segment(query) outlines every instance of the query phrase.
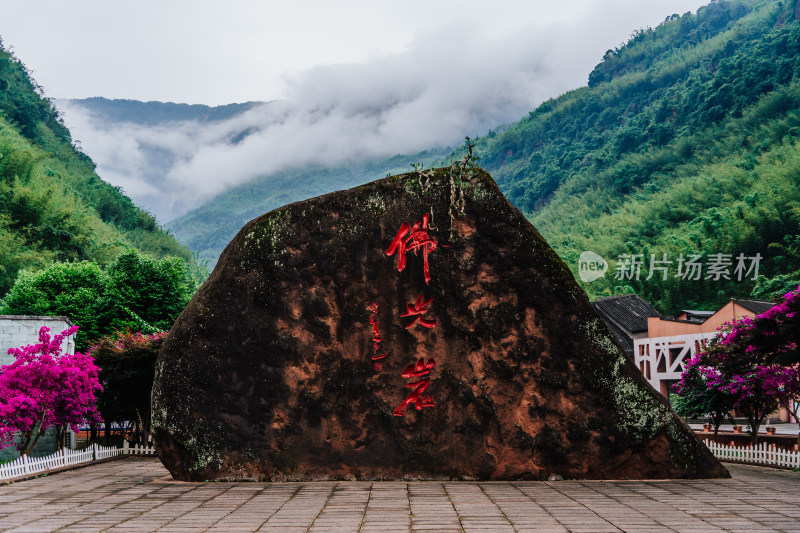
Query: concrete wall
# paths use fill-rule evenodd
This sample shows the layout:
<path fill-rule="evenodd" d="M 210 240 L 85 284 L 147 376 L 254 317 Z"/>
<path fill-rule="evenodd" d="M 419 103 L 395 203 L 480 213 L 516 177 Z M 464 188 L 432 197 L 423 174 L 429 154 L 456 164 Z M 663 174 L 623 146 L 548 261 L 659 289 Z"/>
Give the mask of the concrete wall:
<path fill-rule="evenodd" d="M 25 345 L 38 343 L 39 329 L 44 326 L 50 327 L 50 335 L 53 336 L 74 325 L 64 316 L 35 316 L 13 315 L 0 315 L 0 366 L 9 364 L 14 361 L 14 357 L 8 354 L 8 348 L 17 348 Z M 74 353 L 75 349 L 74 336 L 70 336 L 62 346 L 63 353 Z"/>

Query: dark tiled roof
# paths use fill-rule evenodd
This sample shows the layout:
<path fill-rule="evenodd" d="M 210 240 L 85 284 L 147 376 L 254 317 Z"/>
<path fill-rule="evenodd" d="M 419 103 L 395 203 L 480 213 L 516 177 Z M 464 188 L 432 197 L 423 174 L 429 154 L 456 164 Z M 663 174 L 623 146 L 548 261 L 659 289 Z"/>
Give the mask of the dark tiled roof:
<path fill-rule="evenodd" d="M 626 294 L 628 295 L 606 297 L 596 299 L 593 305 L 607 323 L 611 321 L 628 334 L 646 331 L 648 330 L 647 321 L 647 317 L 661 317 L 660 313 L 653 308 L 650 304 L 639 297 L 635 294 Z"/>
<path fill-rule="evenodd" d="M 686 319 L 688 322 L 700 324 L 704 323 L 707 319 L 714 315 L 717 311 L 690 310 L 682 310 L 686 315 Z"/>
<path fill-rule="evenodd" d="M 771 302 L 758 300 L 747 300 L 743 299 L 733 298 L 732 300 L 736 303 L 749 310 L 757 314 L 761 314 L 772 308 L 775 304 Z"/>

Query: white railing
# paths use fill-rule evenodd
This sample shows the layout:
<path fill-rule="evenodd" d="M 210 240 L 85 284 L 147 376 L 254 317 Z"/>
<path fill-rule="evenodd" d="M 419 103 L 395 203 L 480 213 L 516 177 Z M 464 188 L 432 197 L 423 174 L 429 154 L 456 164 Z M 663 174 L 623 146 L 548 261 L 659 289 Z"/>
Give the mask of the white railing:
<path fill-rule="evenodd" d="M 778 448 L 773 444 L 762 442 L 754 446 L 744 446 L 726 445 L 711 441 L 703 440 L 715 457 L 722 460 L 762 464 L 793 468 L 800 468 L 800 451 L 796 450 L 789 450 Z"/>
<path fill-rule="evenodd" d="M 95 451 L 95 459 L 98 460 L 105 459 L 123 454 L 123 449 L 118 448 L 114 447 L 110 447 L 102 446 L 97 444 L 93 444 Z"/>
<path fill-rule="evenodd" d="M 123 448 L 107 447 L 94 444 L 83 450 L 73 450 L 65 448 L 45 457 L 33 458 L 23 455 L 13 461 L 0 466 L 0 480 L 28 476 L 75 465 L 105 459 L 122 455 L 155 455 L 155 448 L 151 446 L 138 446 L 130 447 L 127 441 L 124 441 Z"/>

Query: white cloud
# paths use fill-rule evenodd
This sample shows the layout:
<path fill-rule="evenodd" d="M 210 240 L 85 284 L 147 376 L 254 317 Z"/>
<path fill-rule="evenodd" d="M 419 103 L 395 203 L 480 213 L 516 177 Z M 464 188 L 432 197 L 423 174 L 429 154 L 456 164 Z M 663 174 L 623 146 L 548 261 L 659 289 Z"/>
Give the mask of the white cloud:
<path fill-rule="evenodd" d="M 480 135 L 497 125 L 519 119 L 543 100 L 584 84 L 589 72 L 608 48 L 627 38 L 628 33 L 653 16 L 651 3 L 616 0 L 603 4 L 593 3 L 570 22 L 554 21 L 545 26 L 529 24 L 508 34 L 489 31 L 473 17 L 420 35 L 403 50 L 357 62 L 319 66 L 283 77 L 288 98 L 252 109 L 232 119 L 215 123 L 185 122 L 156 127 L 129 124 L 103 125 L 76 106 L 64 106 L 66 122 L 88 154 L 98 162 L 100 175 L 120 186 L 163 223 L 188 211 L 230 187 L 287 168 L 315 163 L 332 165 L 355 159 L 393 155 L 460 143 L 464 137 Z M 245 129 L 252 132 L 237 144 L 230 141 Z M 667 12 L 651 23 L 659 23 Z"/>

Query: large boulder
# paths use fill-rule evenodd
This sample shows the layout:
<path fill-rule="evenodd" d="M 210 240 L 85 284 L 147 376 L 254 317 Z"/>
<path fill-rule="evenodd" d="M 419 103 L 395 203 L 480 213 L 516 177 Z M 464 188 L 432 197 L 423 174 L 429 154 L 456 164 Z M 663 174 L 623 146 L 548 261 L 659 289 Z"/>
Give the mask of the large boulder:
<path fill-rule="evenodd" d="M 566 266 L 519 211 L 509 204 L 487 173 L 462 163 L 451 168 L 396 176 L 277 209 L 248 223 L 227 247 L 211 275 L 175 323 L 159 353 L 153 395 L 153 422 L 159 457 L 175 478 L 183 480 L 453 479 L 642 478 L 724 477 L 729 475 L 626 358 Z"/>

